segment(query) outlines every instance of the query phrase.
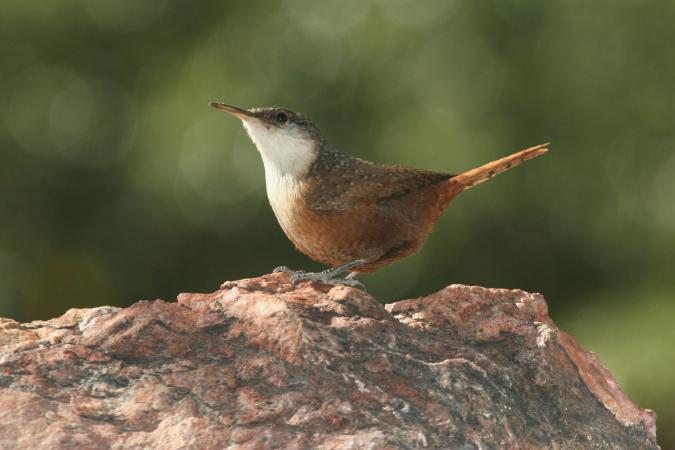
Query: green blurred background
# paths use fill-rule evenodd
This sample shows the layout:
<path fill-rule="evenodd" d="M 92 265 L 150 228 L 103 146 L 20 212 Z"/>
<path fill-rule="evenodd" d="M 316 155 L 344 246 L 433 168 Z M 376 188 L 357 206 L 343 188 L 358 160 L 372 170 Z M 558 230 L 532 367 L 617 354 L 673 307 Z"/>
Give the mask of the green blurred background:
<path fill-rule="evenodd" d="M 553 319 L 599 355 L 632 399 L 658 412 L 659 437 L 664 448 L 675 447 L 675 301 L 675 50 L 675 2 L 630 0 L 578 1 L 449 1 L 375 0 L 247 2 L 156 0 L 69 0 L 46 2 L 2 0 L 0 14 L 0 315 L 23 321 L 53 317 L 71 308 L 129 304 L 138 299 L 173 298 L 181 291 L 214 291 L 221 281 L 260 275 L 279 265 L 313 269 L 320 267 L 295 251 L 280 230 L 266 200 L 261 160 L 237 120 L 206 106 L 216 99 L 242 106 L 282 105 L 308 114 L 335 146 L 371 160 L 453 172 L 468 169 L 527 146 L 553 141 L 552 152 L 459 197 L 443 217 L 422 252 L 363 280 L 383 302 L 428 294 L 452 282 L 540 291 L 547 297 Z"/>

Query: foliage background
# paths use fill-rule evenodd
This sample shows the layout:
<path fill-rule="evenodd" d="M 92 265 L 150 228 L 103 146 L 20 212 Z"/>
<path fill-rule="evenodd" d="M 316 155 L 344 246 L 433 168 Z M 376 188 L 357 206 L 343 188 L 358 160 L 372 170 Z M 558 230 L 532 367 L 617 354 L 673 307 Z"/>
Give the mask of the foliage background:
<path fill-rule="evenodd" d="M 108 304 L 127 305 L 138 299 L 173 298 L 181 291 L 211 291 L 223 280 L 254 276 L 281 265 L 317 269 L 285 239 L 266 202 L 261 161 L 237 121 L 206 106 L 209 101 L 222 100 L 246 107 L 279 104 L 307 113 L 338 147 L 372 160 L 454 172 L 467 169 L 526 146 L 553 141 L 552 152 L 457 198 L 421 253 L 365 279 L 372 293 L 388 301 L 427 294 L 453 282 L 544 292 L 555 321 L 600 356 L 632 398 L 659 414 L 659 436 L 664 447 L 675 447 L 674 265 L 675 243 L 675 52 L 675 2 L 642 0 L 488 1 L 405 0 L 281 1 L 66 0 L 47 2 L 4 0 L 0 5 L 0 315 L 23 321 L 59 315 L 69 308 Z"/>

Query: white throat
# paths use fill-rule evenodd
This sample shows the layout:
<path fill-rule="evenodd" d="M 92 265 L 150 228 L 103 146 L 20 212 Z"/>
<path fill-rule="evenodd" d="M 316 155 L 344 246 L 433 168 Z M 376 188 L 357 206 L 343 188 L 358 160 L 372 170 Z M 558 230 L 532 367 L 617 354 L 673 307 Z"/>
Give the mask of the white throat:
<path fill-rule="evenodd" d="M 266 124 L 256 119 L 243 120 L 243 125 L 262 156 L 266 171 L 273 168 L 280 175 L 291 175 L 297 177 L 307 174 L 316 157 L 315 141 L 305 135 L 295 125 L 279 128 Z"/>
<path fill-rule="evenodd" d="M 291 127 L 279 128 L 272 126 L 268 126 L 256 119 L 243 120 L 243 124 L 262 157 L 265 171 L 266 187 L 268 198 L 278 220 L 284 229 L 289 226 L 293 216 L 291 209 L 301 194 L 301 178 L 308 173 L 312 164 L 317 156 L 315 141 L 302 134 L 300 130 Z"/>

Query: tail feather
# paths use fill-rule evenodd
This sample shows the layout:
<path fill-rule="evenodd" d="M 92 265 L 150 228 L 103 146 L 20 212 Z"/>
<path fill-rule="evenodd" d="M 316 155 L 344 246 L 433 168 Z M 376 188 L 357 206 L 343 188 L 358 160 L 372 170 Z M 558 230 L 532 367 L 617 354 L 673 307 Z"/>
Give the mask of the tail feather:
<path fill-rule="evenodd" d="M 517 152 L 513 154 L 470 170 L 455 176 L 449 180 L 449 182 L 455 195 L 487 180 L 498 174 L 508 170 L 527 160 L 537 157 L 547 152 L 549 143 L 546 143 Z"/>

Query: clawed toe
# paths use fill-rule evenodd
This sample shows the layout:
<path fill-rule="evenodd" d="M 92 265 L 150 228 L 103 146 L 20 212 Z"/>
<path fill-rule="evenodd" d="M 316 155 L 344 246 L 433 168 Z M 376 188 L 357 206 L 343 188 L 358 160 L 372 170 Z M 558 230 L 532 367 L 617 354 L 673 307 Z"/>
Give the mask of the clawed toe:
<path fill-rule="evenodd" d="M 273 273 L 287 273 L 291 275 L 291 279 L 295 281 L 296 280 L 304 279 L 302 278 L 307 275 L 308 275 L 308 273 L 304 271 L 300 270 L 293 270 L 285 266 L 279 266 L 273 270 Z"/>
<path fill-rule="evenodd" d="M 332 278 L 319 273 L 303 273 L 299 274 L 293 274 L 290 282 L 295 283 L 303 281 L 316 281 L 327 284 L 337 286 L 343 285 L 360 289 L 367 292 L 366 286 L 358 280 L 354 279 Z"/>
<path fill-rule="evenodd" d="M 272 273 L 287 273 L 291 275 L 291 282 L 295 283 L 296 282 L 308 279 L 312 279 L 314 275 L 318 275 L 313 273 L 309 273 L 301 270 L 293 270 L 285 266 L 279 266 L 274 269 Z"/>
<path fill-rule="evenodd" d="M 310 272 L 299 271 L 295 271 L 293 272 L 292 273 L 292 281 L 296 282 L 306 280 L 311 280 L 324 281 L 325 276 L 324 278 L 319 274 L 312 273 Z"/>
<path fill-rule="evenodd" d="M 348 264 L 320 272 L 307 272 L 299 270 L 293 270 L 285 266 L 276 267 L 273 271 L 273 273 L 287 273 L 291 275 L 290 279 L 293 284 L 303 281 L 316 281 L 332 285 L 344 285 L 367 291 L 365 285 L 356 279 L 348 277 L 346 278 L 336 278 L 339 274 L 356 266 L 356 263 L 361 264 L 362 260 L 359 260 Z"/>
<path fill-rule="evenodd" d="M 367 292 L 366 285 L 361 282 L 355 279 L 333 279 L 324 281 L 328 284 L 337 285 L 343 285 L 353 287 L 361 290 Z"/>

